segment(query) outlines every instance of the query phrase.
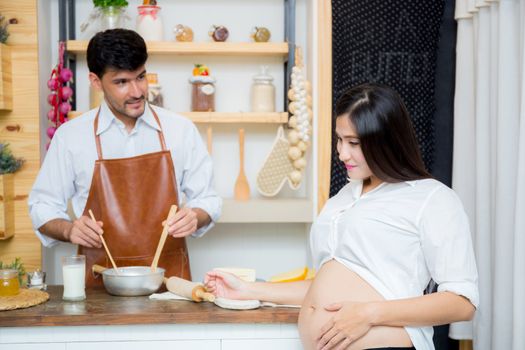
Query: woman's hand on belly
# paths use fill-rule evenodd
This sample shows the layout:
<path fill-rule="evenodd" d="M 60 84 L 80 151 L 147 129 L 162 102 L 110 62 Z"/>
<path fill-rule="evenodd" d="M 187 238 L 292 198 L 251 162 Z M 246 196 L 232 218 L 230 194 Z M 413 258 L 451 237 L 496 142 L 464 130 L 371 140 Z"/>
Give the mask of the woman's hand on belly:
<path fill-rule="evenodd" d="M 369 307 L 370 303 L 345 301 L 346 302 L 333 303 L 324 307 L 326 311 L 333 313 L 332 317 L 321 328 L 317 343 L 317 349 L 327 350 L 330 349 L 345 349 L 350 345 L 368 333 L 372 326 L 371 314 Z"/>

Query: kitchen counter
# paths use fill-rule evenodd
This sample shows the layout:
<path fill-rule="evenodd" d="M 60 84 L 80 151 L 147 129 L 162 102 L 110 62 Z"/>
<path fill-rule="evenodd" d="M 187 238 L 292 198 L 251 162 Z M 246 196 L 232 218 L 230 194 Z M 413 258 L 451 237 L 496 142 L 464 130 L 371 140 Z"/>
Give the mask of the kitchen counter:
<path fill-rule="evenodd" d="M 285 350 L 302 349 L 296 325 L 300 309 L 292 308 L 264 308 L 240 311 L 222 309 L 210 303 L 195 303 L 187 301 L 167 300 L 150 300 L 146 297 L 118 297 L 107 294 L 104 289 L 90 289 L 86 291 L 87 299 L 80 302 L 67 302 L 62 300 L 62 286 L 50 286 L 47 291 L 51 298 L 45 303 L 29 308 L 5 311 L 0 311 L 0 349 L 19 350 L 93 350 L 113 350 L 123 348 L 130 350 L 141 349 L 152 346 L 161 346 L 165 348 L 221 350 L 260 349 Z"/>
<path fill-rule="evenodd" d="M 0 327 L 57 326 L 92 325 L 156 324 L 163 323 L 189 324 L 202 323 L 297 323 L 299 309 L 293 308 L 277 308 L 265 307 L 253 310 L 226 310 L 207 302 L 197 303 L 187 301 L 171 300 L 150 300 L 147 296 L 141 297 L 118 297 L 107 294 L 104 289 L 86 289 L 87 300 L 76 302 L 62 301 L 62 286 L 50 286 L 47 291 L 50 295 L 50 299 L 44 303 L 30 308 L 4 311 L 0 311 Z"/>

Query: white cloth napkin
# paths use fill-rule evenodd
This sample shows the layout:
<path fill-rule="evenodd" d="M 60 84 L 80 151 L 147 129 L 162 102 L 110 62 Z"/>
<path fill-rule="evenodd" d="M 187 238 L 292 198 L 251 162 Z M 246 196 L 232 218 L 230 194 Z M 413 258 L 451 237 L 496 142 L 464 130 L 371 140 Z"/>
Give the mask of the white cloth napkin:
<path fill-rule="evenodd" d="M 191 301 L 191 299 L 175 294 L 171 292 L 167 291 L 168 292 L 160 293 L 155 293 L 150 295 L 148 299 L 157 300 L 180 300 Z"/>
<path fill-rule="evenodd" d="M 155 293 L 150 295 L 148 299 L 155 300 L 176 300 L 191 301 L 191 299 L 175 294 L 171 292 L 167 291 L 168 292 L 160 293 Z M 261 302 L 260 306 L 264 307 L 268 307 L 291 308 L 298 308 L 302 307 L 300 305 L 278 304 L 270 302 Z"/>

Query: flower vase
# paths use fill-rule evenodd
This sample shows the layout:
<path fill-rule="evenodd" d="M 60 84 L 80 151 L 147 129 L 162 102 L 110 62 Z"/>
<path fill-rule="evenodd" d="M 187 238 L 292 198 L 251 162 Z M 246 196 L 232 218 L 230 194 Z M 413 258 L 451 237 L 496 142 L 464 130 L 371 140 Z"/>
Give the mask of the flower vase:
<path fill-rule="evenodd" d="M 127 16 L 126 11 L 126 7 L 108 6 L 109 7 L 100 8 L 100 16 L 99 18 L 100 22 L 99 28 L 101 32 L 107 29 L 125 28 L 126 18 Z"/>

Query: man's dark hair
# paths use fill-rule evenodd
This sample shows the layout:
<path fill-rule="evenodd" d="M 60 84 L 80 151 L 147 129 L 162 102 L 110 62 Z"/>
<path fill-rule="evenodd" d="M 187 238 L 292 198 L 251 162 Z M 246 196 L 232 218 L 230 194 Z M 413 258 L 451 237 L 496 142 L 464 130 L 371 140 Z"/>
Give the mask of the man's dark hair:
<path fill-rule="evenodd" d="M 87 61 L 89 70 L 100 78 L 109 70 L 124 70 L 133 71 L 144 65 L 148 57 L 146 45 L 144 40 L 139 34 L 134 31 L 125 29 L 110 29 L 96 34 L 89 42 L 87 50 Z"/>
<path fill-rule="evenodd" d="M 363 155 L 372 173 L 378 178 L 386 182 L 396 182 L 428 178 L 432 177 L 424 167 L 413 126 L 408 112 L 400 96 L 392 89 L 384 85 L 370 83 L 357 86 L 346 91 L 337 101 L 335 109 L 336 117 L 349 118 L 358 135 Z"/>

